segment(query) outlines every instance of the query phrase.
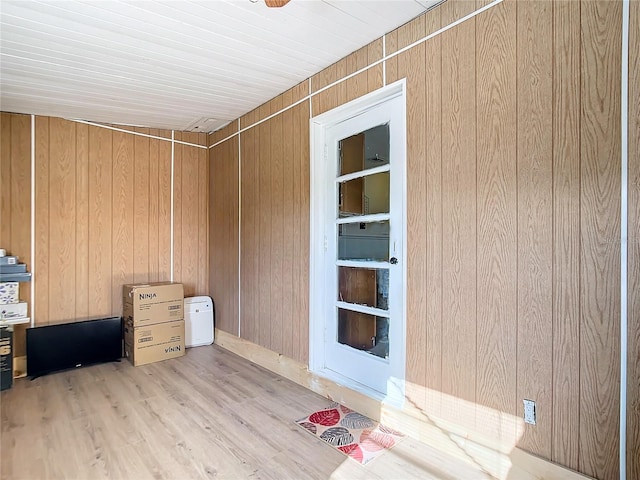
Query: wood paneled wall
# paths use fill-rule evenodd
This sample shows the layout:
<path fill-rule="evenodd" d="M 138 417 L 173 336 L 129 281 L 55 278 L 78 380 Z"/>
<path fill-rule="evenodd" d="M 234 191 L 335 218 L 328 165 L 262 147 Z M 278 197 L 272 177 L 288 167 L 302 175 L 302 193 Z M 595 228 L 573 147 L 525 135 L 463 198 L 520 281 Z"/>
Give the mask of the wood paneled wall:
<path fill-rule="evenodd" d="M 620 104 L 622 3 L 585 1 L 521 2 L 509 0 L 386 61 L 386 80 L 378 65 L 321 92 L 317 91 L 382 57 L 378 40 L 310 78 L 312 115 L 317 115 L 392 81 L 407 78 L 407 220 L 408 250 L 407 283 L 407 394 L 409 402 L 431 415 L 458 423 L 495 438 L 512 438 L 520 431 L 518 447 L 597 478 L 618 477 L 620 353 Z M 240 134 L 240 337 L 305 362 L 307 352 L 291 350 L 278 331 L 295 329 L 294 340 L 306 345 L 307 311 L 298 306 L 297 294 L 306 303 L 308 293 L 289 284 L 290 264 L 307 276 L 308 253 L 290 249 L 287 215 L 300 219 L 300 236 L 308 236 L 308 189 L 295 164 L 308 168 L 308 152 L 299 158 L 296 145 L 308 143 L 307 117 L 298 132 L 289 114 L 307 116 L 306 103 Z M 630 137 L 629 407 L 628 444 L 630 476 L 637 476 L 639 408 L 638 263 L 639 174 L 638 158 L 638 44 L 637 31 L 632 34 Z M 475 10 L 486 2 L 447 2 L 384 37 L 387 56 Z M 288 104 L 282 95 L 240 119 L 241 129 L 250 126 Z M 537 425 L 525 425 L 521 422 L 524 398 L 537 402 Z M 285 133 L 294 132 L 294 175 L 287 178 L 290 139 Z M 232 164 L 238 159 L 220 146 L 212 158 Z M 638 25 L 638 2 L 632 2 L 632 25 Z M 294 194 L 285 193 L 292 178 Z M 293 252 L 292 264 L 283 252 Z"/>
<path fill-rule="evenodd" d="M 208 189 L 209 167 L 209 154 L 207 150 L 176 142 L 174 156 L 174 281 L 183 283 L 185 296 L 206 295 L 209 290 L 209 199 Z M 208 135 L 201 133 L 192 133 L 176 132 L 174 139 L 196 145 L 206 145 Z"/>
<path fill-rule="evenodd" d="M 30 117 L 2 113 L 2 239 L 3 247 L 20 256 L 34 273 L 33 284 L 21 284 L 21 297 L 29 301 L 29 287 L 33 288 L 35 295 L 32 314 L 36 325 L 121 315 L 122 303 L 122 283 L 147 282 L 169 280 L 171 275 L 171 132 L 138 128 L 130 128 L 120 131 L 49 117 L 35 117 L 35 265 L 30 264 L 30 230 L 31 134 Z M 207 149 L 176 143 L 174 161 L 174 280 L 184 283 L 186 296 L 208 294 L 208 154 Z M 206 134 L 176 134 L 176 139 L 196 145 L 206 145 Z M 24 337 L 16 337 L 16 353 L 24 355 Z"/>
<path fill-rule="evenodd" d="M 612 239 L 619 238 L 620 185 L 619 112 L 621 13 L 619 5 L 570 2 L 506 2 L 424 44 L 428 54 L 415 47 L 387 65 L 388 80 L 408 78 L 408 170 L 419 178 L 408 177 L 409 256 L 418 260 L 408 267 L 408 375 L 415 381 L 425 377 L 424 386 L 522 418 L 524 397 L 537 401 L 537 426 L 525 425 L 519 447 L 599 478 L 615 478 L 618 458 L 619 342 L 618 326 L 619 312 L 619 247 Z M 474 9 L 474 3 L 448 2 L 422 19 L 418 19 L 388 35 L 387 48 L 400 48 L 416 39 L 415 29 L 425 35 Z M 449 400 L 436 413 L 452 420 L 459 418 L 482 432 L 500 437 L 506 427 L 495 418 L 482 425 L 475 410 L 467 413 Z M 430 412 L 433 395 L 427 394 L 423 408 Z M 424 54 L 424 67 L 415 66 Z"/>
<path fill-rule="evenodd" d="M 238 220 L 239 205 L 238 192 L 238 142 L 237 136 L 210 150 L 210 173 L 209 177 L 211 197 L 209 215 L 211 251 L 209 268 L 210 282 L 210 295 L 215 303 L 216 327 L 238 336 L 238 251 L 239 247 Z"/>
<path fill-rule="evenodd" d="M 31 166 L 31 119 L 29 115 L 24 115 L 0 113 L 0 248 L 4 248 L 8 254 L 18 256 L 20 262 L 27 264 L 27 268 L 31 272 L 31 181 L 30 176 Z M 19 325 L 14 327 L 14 356 L 26 356 L 25 339 L 26 326 Z M 20 300 L 30 302 L 31 283 L 19 283 L 20 294 Z M 29 304 L 29 316 L 33 314 Z"/>
<path fill-rule="evenodd" d="M 171 146 L 169 142 L 55 118 L 36 117 L 36 243 L 35 319 L 36 325 L 122 314 L 122 283 L 169 280 L 170 274 L 170 202 Z M 140 130 L 144 133 L 170 138 L 170 132 Z"/>
<path fill-rule="evenodd" d="M 627 479 L 640 478 L 640 79 L 640 2 L 634 0 L 630 3 L 629 42 L 629 68 L 628 99 L 629 103 L 628 122 L 628 207 L 628 275 L 627 290 L 628 294 L 627 305 L 628 331 L 627 394 L 627 447 L 626 451 L 627 467 Z"/>
<path fill-rule="evenodd" d="M 304 362 L 308 360 L 308 322 L 300 320 L 308 317 L 309 189 L 309 103 L 305 102 L 240 134 L 240 152 L 237 136 L 211 149 L 211 185 L 212 219 L 211 273 L 212 295 L 222 299 L 217 303 L 218 327 L 288 356 Z M 309 90 L 306 82 L 279 96 L 241 119 L 241 123 L 254 124 L 303 97 Z M 237 233 L 239 220 L 240 239 L 227 229 L 234 228 Z M 231 130 L 230 126 L 218 139 L 224 139 Z M 242 197 L 238 198 L 238 183 L 240 179 Z M 240 249 L 240 272 L 238 268 L 238 245 Z M 238 293 L 238 273 L 240 273 L 240 289 Z M 235 295 L 232 302 L 225 295 Z M 240 313 L 236 302 L 240 298 Z M 241 213 L 238 217 L 239 200 Z"/>

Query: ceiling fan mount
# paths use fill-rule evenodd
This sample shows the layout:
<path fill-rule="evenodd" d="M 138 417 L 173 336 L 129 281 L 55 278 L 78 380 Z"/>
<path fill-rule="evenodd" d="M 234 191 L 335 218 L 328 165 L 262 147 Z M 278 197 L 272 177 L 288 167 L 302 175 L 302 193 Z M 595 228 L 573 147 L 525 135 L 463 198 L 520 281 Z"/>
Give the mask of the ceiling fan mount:
<path fill-rule="evenodd" d="M 290 0 L 264 0 L 267 7 L 273 8 L 277 8 L 282 7 L 287 4 Z"/>

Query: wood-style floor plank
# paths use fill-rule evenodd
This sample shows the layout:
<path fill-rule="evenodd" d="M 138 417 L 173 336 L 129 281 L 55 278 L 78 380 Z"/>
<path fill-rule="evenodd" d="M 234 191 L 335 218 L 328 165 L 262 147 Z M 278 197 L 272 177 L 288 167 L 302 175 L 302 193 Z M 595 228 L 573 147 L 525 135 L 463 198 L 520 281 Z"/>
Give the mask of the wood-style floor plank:
<path fill-rule="evenodd" d="M 216 346 L 190 348 L 184 357 L 136 368 L 126 361 L 98 365 L 54 374 L 33 380 L 21 379 L 1 395 L 1 442 L 0 479 L 175 479 L 179 478 L 268 479 L 365 479 L 412 478 L 429 479 L 488 478 L 483 470 L 453 459 L 433 448 L 408 438 L 367 466 L 362 466 L 297 426 L 294 421 L 328 405 L 327 399 Z"/>

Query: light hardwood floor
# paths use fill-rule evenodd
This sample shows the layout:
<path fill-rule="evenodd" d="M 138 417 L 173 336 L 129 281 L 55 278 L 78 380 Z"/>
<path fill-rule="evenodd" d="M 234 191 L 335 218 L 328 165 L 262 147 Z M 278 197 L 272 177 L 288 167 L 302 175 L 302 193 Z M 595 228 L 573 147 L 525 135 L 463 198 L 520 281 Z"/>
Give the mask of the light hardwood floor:
<path fill-rule="evenodd" d="M 451 458 L 433 448 L 409 438 L 366 466 L 360 465 L 300 428 L 293 421 L 329 404 L 328 400 L 217 346 L 190 348 L 185 357 L 136 368 L 126 361 L 93 366 L 54 374 L 33 380 L 18 379 L 12 389 L 1 393 L 0 406 L 2 423 L 0 475 L 2 479 L 187 479 L 210 478 L 235 479 L 321 479 L 334 478 L 357 479 L 489 479 L 486 473 Z"/>

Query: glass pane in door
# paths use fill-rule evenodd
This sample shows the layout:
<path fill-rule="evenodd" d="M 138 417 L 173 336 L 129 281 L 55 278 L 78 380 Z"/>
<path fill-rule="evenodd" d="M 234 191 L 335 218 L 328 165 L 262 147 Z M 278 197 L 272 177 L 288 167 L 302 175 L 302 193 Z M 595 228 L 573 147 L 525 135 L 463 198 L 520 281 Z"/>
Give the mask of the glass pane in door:
<path fill-rule="evenodd" d="M 389 183 L 390 179 L 389 172 L 380 173 L 357 178 L 346 181 L 339 184 L 339 218 L 345 218 L 351 216 L 384 213 L 389 213 L 390 202 L 389 191 Z"/>
<path fill-rule="evenodd" d="M 339 308 L 338 311 L 338 341 L 339 343 L 371 354 L 383 358 L 387 358 L 389 353 L 389 339 L 388 335 L 389 327 L 389 319 L 384 317 L 376 316 Z"/>
<path fill-rule="evenodd" d="M 338 176 L 378 167 L 389 164 L 389 124 L 379 125 L 356 135 L 344 139 L 339 142 L 340 154 L 339 172 Z"/>
<path fill-rule="evenodd" d="M 387 261 L 389 258 L 389 221 L 382 221 L 380 222 L 373 222 L 353 223 L 338 225 L 338 259 L 343 260 L 370 261 Z"/>
<path fill-rule="evenodd" d="M 385 310 L 388 309 L 389 281 L 389 273 L 388 269 L 373 269 L 349 267 L 339 267 L 338 272 L 339 276 L 338 285 L 339 290 L 338 295 L 338 300 L 344 302 L 368 306 Z"/>

